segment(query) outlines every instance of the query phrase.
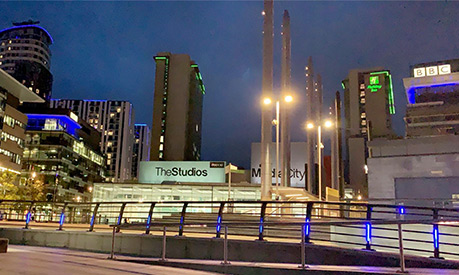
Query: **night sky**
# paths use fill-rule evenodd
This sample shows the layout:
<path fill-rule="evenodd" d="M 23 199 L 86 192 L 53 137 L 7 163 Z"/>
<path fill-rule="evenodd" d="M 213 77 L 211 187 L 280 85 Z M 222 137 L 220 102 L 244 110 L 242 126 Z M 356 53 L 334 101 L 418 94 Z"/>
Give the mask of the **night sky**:
<path fill-rule="evenodd" d="M 207 2 L 191 1 L 187 2 L 0 2 L 0 27 L 10 27 L 12 21 L 38 20 L 53 35 L 51 70 L 54 76 L 53 98 L 128 100 L 133 103 L 136 113 L 136 122 L 151 124 L 155 65 L 152 56 L 161 51 L 189 54 L 199 65 L 207 91 L 204 99 L 202 156 L 204 160 L 226 160 L 248 168 L 250 164 L 250 143 L 260 140 L 260 108 L 262 60 L 262 1 Z M 393 76 L 396 110 L 393 120 L 396 133 L 403 136 L 406 99 L 401 78 L 409 76 L 409 66 L 417 63 L 459 58 L 458 2 L 334 2 L 280 2 L 275 2 L 275 46 L 274 67 L 275 91 L 279 91 L 280 77 L 281 22 L 283 10 L 288 8 L 291 18 L 292 52 L 292 82 L 296 100 L 292 128 L 292 141 L 305 141 L 305 84 L 304 69 L 308 56 L 313 56 L 316 72 L 322 74 L 324 85 L 324 107 L 331 105 L 334 92 L 341 89 L 341 83 L 350 69 L 382 66 L 391 70 Z"/>

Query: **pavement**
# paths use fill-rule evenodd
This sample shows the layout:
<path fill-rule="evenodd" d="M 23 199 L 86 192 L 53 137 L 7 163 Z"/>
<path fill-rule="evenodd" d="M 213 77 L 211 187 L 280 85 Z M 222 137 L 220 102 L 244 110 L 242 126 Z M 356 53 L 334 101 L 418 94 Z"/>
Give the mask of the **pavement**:
<path fill-rule="evenodd" d="M 181 268 L 153 265 L 148 265 L 130 262 L 109 260 L 107 254 L 77 251 L 65 249 L 28 246 L 9 245 L 7 253 L 0 254 L 0 275 L 22 274 L 33 275 L 63 274 L 68 275 L 104 275 L 108 274 L 113 275 L 125 275 L 130 274 L 143 275 L 152 274 L 165 275 L 178 274 L 201 275 L 216 274 L 210 272 L 190 270 Z"/>
<path fill-rule="evenodd" d="M 221 261 L 186 259 L 169 259 L 165 262 L 161 262 L 158 258 L 150 258 L 116 255 L 116 260 L 108 260 L 108 254 L 87 252 L 58 248 L 10 245 L 6 254 L 0 254 L 0 274 L 23 274 L 40 275 L 44 274 L 87 275 L 100 275 L 104 274 L 119 275 L 134 274 L 138 275 L 155 274 L 182 274 L 199 275 L 223 273 L 228 274 L 301 274 L 307 273 L 314 274 L 395 274 L 400 268 L 390 267 L 350 266 L 309 265 L 307 269 L 301 270 L 297 264 L 267 263 L 241 262 L 232 262 L 228 265 L 222 265 Z M 444 274 L 459 275 L 459 270 L 447 269 L 436 269 L 408 268 L 409 274 L 417 274 L 421 275 L 432 274 Z"/>

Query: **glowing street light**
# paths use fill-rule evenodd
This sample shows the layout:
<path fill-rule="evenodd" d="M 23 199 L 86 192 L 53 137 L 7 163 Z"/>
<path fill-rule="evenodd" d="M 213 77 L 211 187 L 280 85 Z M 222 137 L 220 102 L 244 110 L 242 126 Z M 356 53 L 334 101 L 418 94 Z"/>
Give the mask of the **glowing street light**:
<path fill-rule="evenodd" d="M 276 99 L 276 117 L 273 121 L 273 125 L 277 126 L 276 127 L 276 164 L 275 173 L 276 189 L 277 195 L 278 197 L 279 181 L 279 151 L 280 137 L 279 139 L 280 119 L 280 101 Z M 288 95 L 284 97 L 284 101 L 287 103 L 291 103 L 293 101 L 293 97 L 290 95 Z M 263 104 L 266 105 L 270 105 L 272 102 L 271 98 L 267 97 L 263 99 Z"/>
<path fill-rule="evenodd" d="M 318 190 L 318 195 L 320 202 L 322 199 L 322 150 L 324 147 L 322 143 L 322 139 L 321 130 L 322 125 L 319 124 L 317 128 L 317 136 L 318 142 L 317 146 L 318 164 Z M 327 120 L 322 124 L 326 128 L 330 128 L 333 126 L 333 122 L 329 120 Z M 314 124 L 310 122 L 306 124 L 306 126 L 308 130 L 310 130 L 314 128 Z"/>

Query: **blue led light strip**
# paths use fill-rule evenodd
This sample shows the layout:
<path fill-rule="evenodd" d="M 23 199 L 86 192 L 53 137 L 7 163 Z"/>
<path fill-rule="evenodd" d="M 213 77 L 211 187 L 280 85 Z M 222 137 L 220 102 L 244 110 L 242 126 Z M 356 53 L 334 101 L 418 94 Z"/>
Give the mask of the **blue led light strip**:
<path fill-rule="evenodd" d="M 366 223 L 366 239 L 367 243 L 371 243 L 371 229 L 372 231 L 371 225 L 370 223 Z"/>
<path fill-rule="evenodd" d="M 62 226 L 65 220 L 65 214 L 63 213 L 61 213 L 60 219 L 59 223 L 61 227 Z"/>
<path fill-rule="evenodd" d="M 52 44 L 55 42 L 47 30 L 40 26 L 36 25 L 21 25 L 19 26 L 15 26 L 1 30 L 0 33 L 1 33 L 16 29 L 28 28 L 33 27 L 38 28 L 45 32 L 48 36 L 50 39 Z"/>
<path fill-rule="evenodd" d="M 434 248 L 438 249 L 439 247 L 439 232 L 438 227 L 434 227 L 433 234 Z"/>

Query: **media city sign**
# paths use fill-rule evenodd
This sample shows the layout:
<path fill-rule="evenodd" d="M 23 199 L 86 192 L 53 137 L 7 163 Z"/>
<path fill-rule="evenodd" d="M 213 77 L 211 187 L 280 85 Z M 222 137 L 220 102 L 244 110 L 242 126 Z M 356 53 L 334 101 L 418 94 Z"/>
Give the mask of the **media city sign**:
<path fill-rule="evenodd" d="M 446 64 L 442 65 L 425 67 L 415 68 L 413 70 L 414 77 L 421 77 L 430 76 L 441 75 L 450 74 L 451 72 L 451 65 L 449 64 Z"/>
<path fill-rule="evenodd" d="M 306 177 L 306 149 L 307 147 L 306 142 L 291 142 L 291 160 L 290 179 L 291 187 L 305 187 Z M 261 148 L 260 143 L 252 143 L 251 148 L 251 183 L 261 184 L 261 160 L 260 162 L 261 154 Z M 270 157 L 271 167 L 272 183 L 275 184 L 275 163 L 276 165 L 275 143 L 272 143 L 270 150 L 271 154 Z M 279 170 L 279 177 L 283 177 L 282 176 Z"/>
<path fill-rule="evenodd" d="M 225 162 L 193 161 L 140 161 L 139 176 L 139 183 L 149 183 L 160 184 L 165 181 L 180 182 L 218 183 L 222 183 L 225 182 Z"/>

